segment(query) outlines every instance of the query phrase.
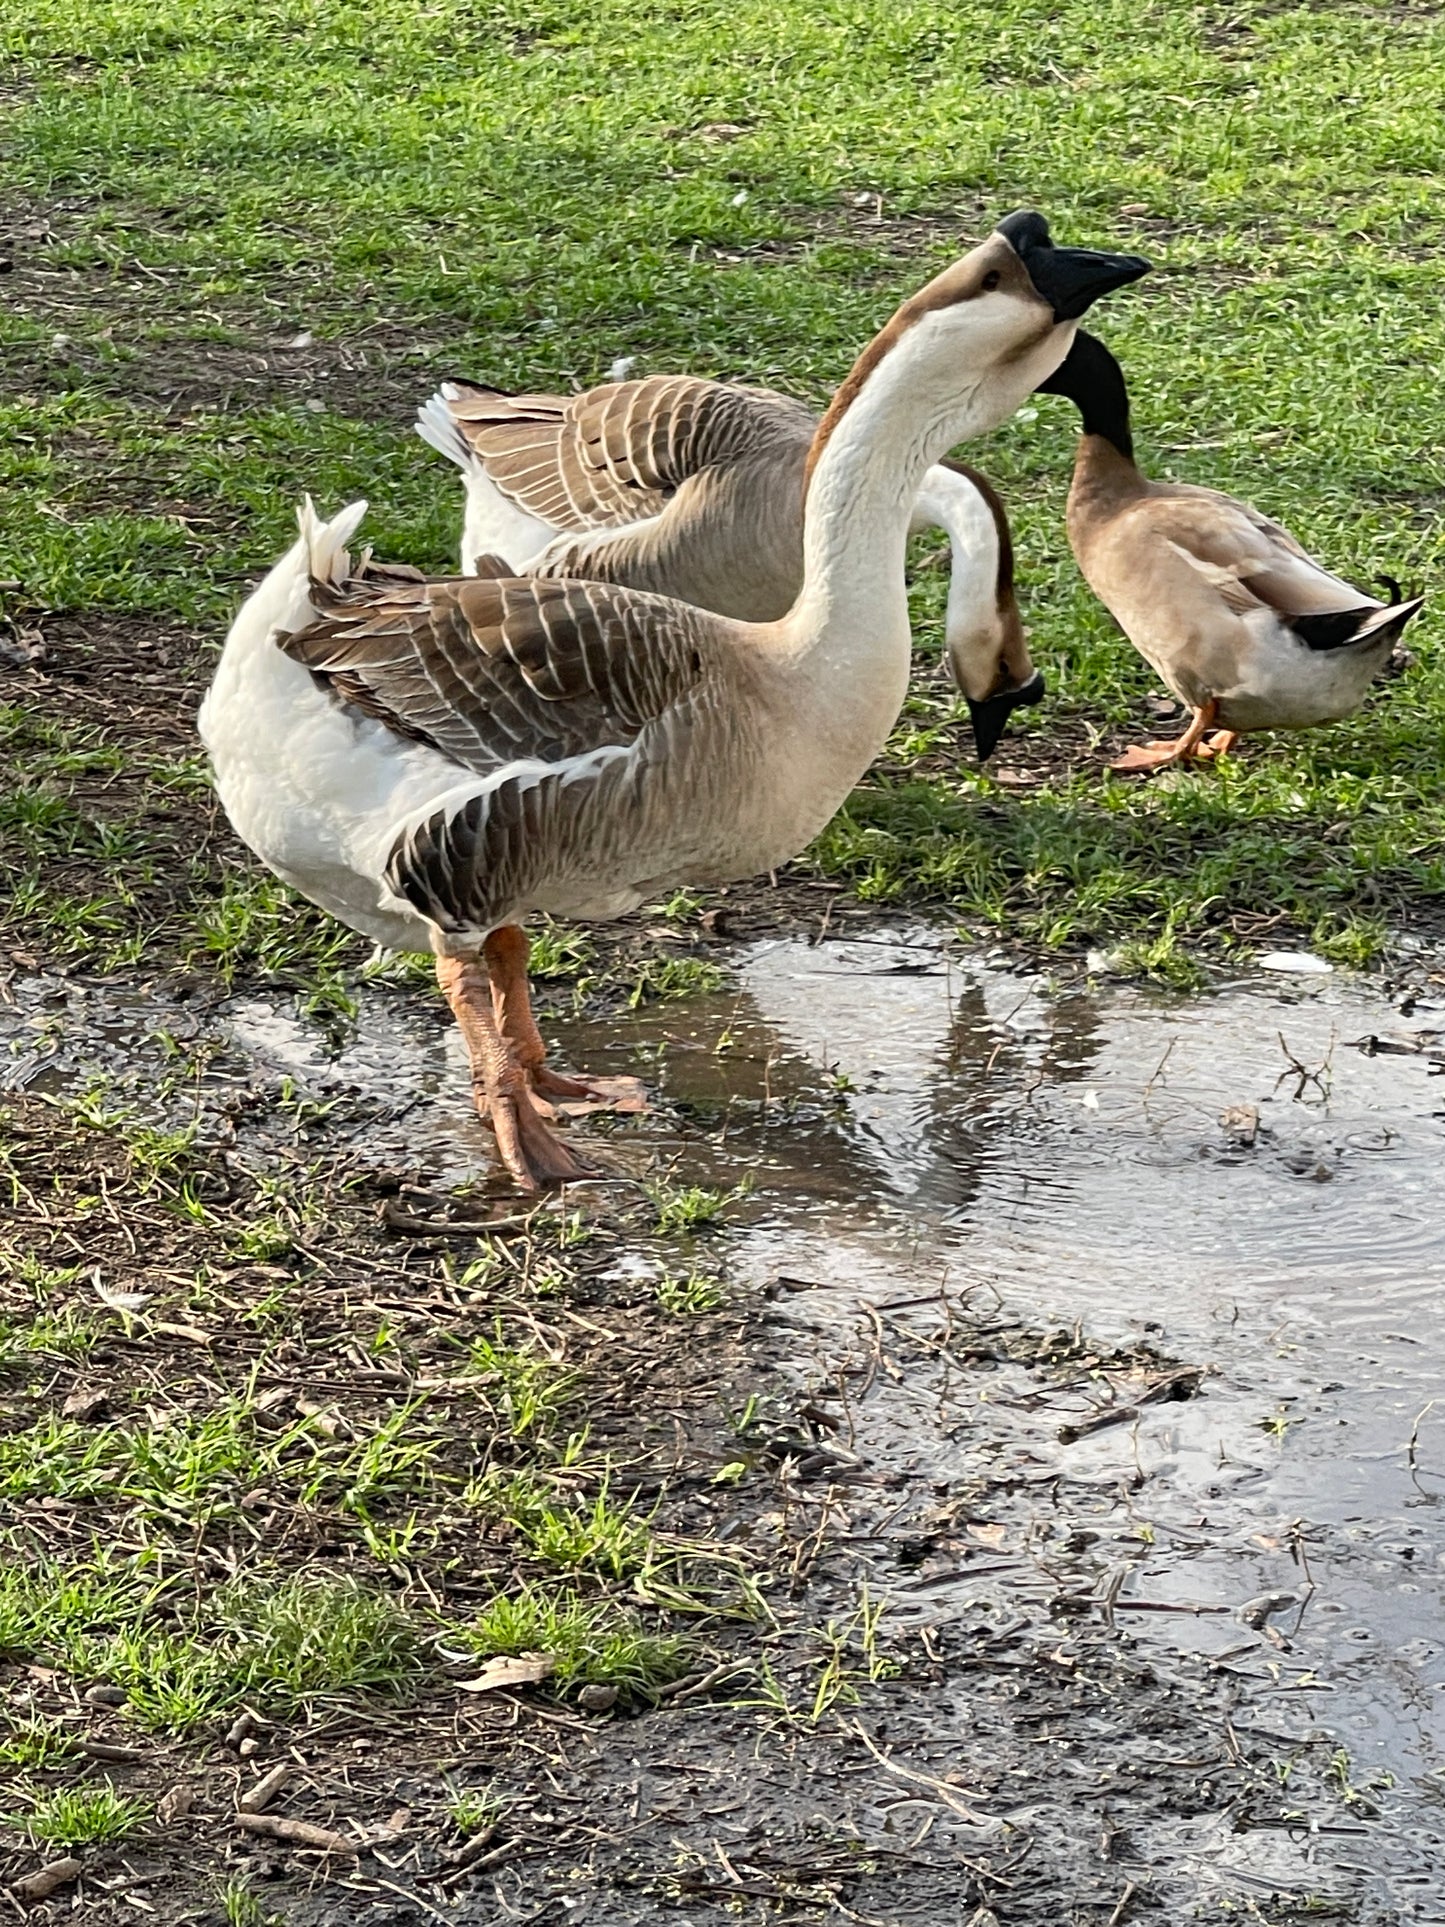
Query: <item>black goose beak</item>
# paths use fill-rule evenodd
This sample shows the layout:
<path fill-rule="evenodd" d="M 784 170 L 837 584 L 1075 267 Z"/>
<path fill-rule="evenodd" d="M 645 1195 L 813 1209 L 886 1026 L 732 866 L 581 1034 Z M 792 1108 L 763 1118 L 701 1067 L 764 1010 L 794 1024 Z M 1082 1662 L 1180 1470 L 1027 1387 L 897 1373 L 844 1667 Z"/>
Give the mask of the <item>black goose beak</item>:
<path fill-rule="evenodd" d="M 1080 319 L 1100 297 L 1145 275 L 1152 264 L 1142 256 L 1054 246 L 1044 217 L 1034 212 L 1017 212 L 1005 218 L 996 228 L 1015 249 L 1040 296 L 1051 305 L 1057 323 Z"/>
<path fill-rule="evenodd" d="M 1010 713 L 1017 707 L 1037 705 L 1046 695 L 1046 684 L 1042 672 L 1036 670 L 1025 682 L 981 701 L 967 700 L 980 766 L 987 761 L 1005 732 Z"/>

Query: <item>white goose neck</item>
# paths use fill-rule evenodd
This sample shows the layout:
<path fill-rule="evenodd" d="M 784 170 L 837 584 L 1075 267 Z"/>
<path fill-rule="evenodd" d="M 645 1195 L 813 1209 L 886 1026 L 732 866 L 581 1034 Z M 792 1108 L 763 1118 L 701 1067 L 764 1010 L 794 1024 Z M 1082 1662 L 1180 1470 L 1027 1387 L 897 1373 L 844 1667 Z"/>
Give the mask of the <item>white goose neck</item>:
<path fill-rule="evenodd" d="M 829 627 L 839 621 L 874 631 L 894 617 L 908 623 L 904 572 L 906 544 L 920 488 L 930 468 L 968 426 L 970 396 L 952 397 L 942 406 L 918 384 L 909 385 L 906 356 L 894 350 L 873 373 L 835 427 L 814 469 L 805 504 L 803 601 L 814 620 Z"/>

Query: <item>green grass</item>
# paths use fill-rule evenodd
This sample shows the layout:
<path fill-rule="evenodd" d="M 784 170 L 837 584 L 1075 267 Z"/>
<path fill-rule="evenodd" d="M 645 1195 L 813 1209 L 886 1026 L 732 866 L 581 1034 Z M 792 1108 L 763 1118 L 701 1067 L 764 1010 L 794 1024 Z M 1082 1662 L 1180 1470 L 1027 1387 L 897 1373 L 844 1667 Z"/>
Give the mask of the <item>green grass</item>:
<path fill-rule="evenodd" d="M 535 388 L 598 380 L 614 358 L 773 382 L 820 399 L 896 301 L 1007 208 L 1039 204 L 1066 239 L 1142 247 L 1159 271 L 1100 318 L 1135 388 L 1141 456 L 1152 471 L 1240 491 L 1361 583 L 1383 570 L 1428 588 L 1445 551 L 1440 298 L 1445 21 L 1425 6 L 1173 2 L 1151 9 L 1147 36 L 1125 0 L 952 0 L 694 1 L 664 14 L 638 0 L 341 4 L 297 18 L 280 0 L 0 0 L 8 120 L 0 189 L 54 213 L 41 264 L 83 277 L 65 312 L 22 301 L 0 319 L 15 386 L 0 404 L 0 567 L 6 616 L 65 609 L 199 624 L 217 639 L 245 580 L 285 546 L 302 489 L 328 504 L 365 490 L 379 552 L 438 568 L 454 551 L 459 500 L 453 477 L 406 432 L 407 408 L 447 371 Z M 1410 631 L 1420 663 L 1349 724 L 1253 748 L 1232 767 L 1127 784 L 1088 766 L 1021 792 L 956 760 L 955 705 L 924 687 L 901 722 L 893 756 L 816 846 L 813 862 L 876 900 L 950 903 L 968 923 L 1049 943 L 1129 940 L 1135 961 L 1168 976 L 1200 941 L 1231 942 L 1278 912 L 1336 958 L 1368 961 L 1400 914 L 1445 890 L 1445 799 L 1436 776 L 1445 712 L 1437 610 Z M 1068 722 L 1144 726 L 1149 677 L 1078 582 L 1060 524 L 1074 425 L 1067 403 L 1042 398 L 978 450 L 1015 509 L 1026 616 L 1055 698 L 1020 722 L 1033 737 Z M 84 737 L 30 748 L 46 765 L 5 799 L 21 849 L 35 854 L 19 902 L 63 944 L 124 962 L 142 938 L 128 894 L 150 848 L 143 818 L 114 824 L 127 855 L 91 897 L 59 896 L 39 854 L 96 842 L 100 819 L 67 800 L 78 759 L 113 753 Z M 335 978 L 331 942 L 265 880 L 245 878 L 199 916 L 193 944 L 226 973 L 256 962 Z M 279 366 L 302 328 L 321 343 L 313 372 L 249 392 L 225 359 L 259 343 Z M 944 575 L 925 569 L 915 592 L 920 651 L 937 654 Z M 708 968 L 683 958 L 650 988 L 697 988 Z M 164 374 L 194 381 L 183 408 L 156 395 Z M 339 356 L 381 342 L 360 379 Z"/>
<path fill-rule="evenodd" d="M 216 1888 L 216 1902 L 226 1927 L 271 1927 L 272 1923 L 281 1923 L 283 1917 L 270 1911 L 262 1900 L 243 1878 L 230 1877 Z"/>
<path fill-rule="evenodd" d="M 725 1217 L 729 1206 L 747 1192 L 746 1183 L 726 1192 L 698 1185 L 676 1186 L 664 1178 L 645 1181 L 643 1188 L 653 1208 L 655 1230 L 661 1235 L 695 1232 L 716 1227 Z"/>
<path fill-rule="evenodd" d="M 503 1341 L 500 1320 L 493 1337 L 479 1337 L 470 1346 L 468 1368 L 478 1376 L 478 1388 L 514 1440 L 550 1431 L 553 1422 L 575 1398 L 580 1384 L 577 1374 L 534 1349 L 510 1347 Z"/>
<path fill-rule="evenodd" d="M 665 1312 L 678 1317 L 699 1316 L 716 1309 L 723 1302 L 723 1294 L 719 1279 L 694 1269 L 683 1275 L 665 1271 L 655 1280 L 654 1293 L 659 1305 Z"/>
<path fill-rule="evenodd" d="M 33 1769 L 42 1769 L 59 1764 L 74 1754 L 75 1746 L 71 1734 L 58 1722 L 38 1715 L 23 1719 L 11 1718 L 0 1731 L 0 1764 Z"/>
<path fill-rule="evenodd" d="M 589 1684 L 613 1686 L 624 1700 L 646 1699 L 659 1686 L 685 1672 L 691 1654 L 686 1640 L 646 1630 L 635 1615 L 605 1601 L 587 1600 L 574 1592 L 534 1588 L 492 1600 L 467 1631 L 466 1639 L 481 1658 L 541 1651 L 557 1662 L 550 1682 L 565 1693 Z"/>
<path fill-rule="evenodd" d="M 143 1800 L 119 1793 L 108 1781 L 98 1786 L 20 1789 L 27 1803 L 24 1809 L 3 1816 L 7 1823 L 25 1831 L 35 1842 L 60 1847 L 119 1844 L 136 1833 L 148 1817 L 149 1807 Z"/>
<path fill-rule="evenodd" d="M 390 1595 L 336 1575 L 297 1576 L 278 1583 L 262 1578 L 236 1581 L 199 1600 L 174 1594 L 143 1572 L 98 1560 L 92 1564 L 12 1566 L 0 1577 L 0 1650 L 62 1665 L 79 1678 L 103 1681 L 125 1690 L 130 1717 L 148 1731 L 184 1734 L 216 1721 L 243 1702 L 281 1717 L 358 1695 L 397 1700 L 409 1698 L 429 1674 L 420 1623 Z M 20 1732 L 14 1743 L 40 1744 L 36 1736 Z"/>
<path fill-rule="evenodd" d="M 448 1818 L 464 1840 L 471 1840 L 480 1835 L 491 1836 L 509 1804 L 504 1798 L 486 1790 L 456 1789 L 448 1802 Z"/>
<path fill-rule="evenodd" d="M 633 1577 L 652 1567 L 657 1557 L 656 1543 L 647 1518 L 632 1501 L 614 1501 L 605 1485 L 589 1500 L 560 1496 L 546 1480 L 524 1471 L 505 1474 L 493 1471 L 476 1483 L 467 1496 L 478 1509 L 504 1521 L 530 1555 L 550 1566 L 569 1571 L 587 1570 L 616 1580 Z"/>

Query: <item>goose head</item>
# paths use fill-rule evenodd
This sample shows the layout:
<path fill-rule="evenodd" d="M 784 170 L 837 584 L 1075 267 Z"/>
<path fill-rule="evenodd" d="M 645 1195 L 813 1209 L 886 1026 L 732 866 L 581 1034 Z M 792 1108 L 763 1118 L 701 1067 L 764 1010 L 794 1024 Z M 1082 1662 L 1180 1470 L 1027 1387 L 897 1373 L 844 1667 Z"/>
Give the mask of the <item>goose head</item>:
<path fill-rule="evenodd" d="M 924 446 L 931 461 L 954 443 L 986 433 L 1006 420 L 1061 363 L 1070 349 L 1080 317 L 1102 296 L 1144 275 L 1151 265 L 1141 256 L 1055 246 L 1043 216 L 1023 211 L 1007 217 L 991 235 L 905 301 L 861 355 L 834 396 L 814 438 L 807 469 L 809 482 L 835 432 L 847 419 L 848 440 Z"/>
<path fill-rule="evenodd" d="M 1000 739 L 1013 708 L 1043 699 L 1045 682 L 1033 665 L 1015 592 L 1013 537 L 1005 504 L 987 477 L 967 464 L 945 457 L 931 469 L 920 494 L 916 522 L 945 530 L 951 543 L 951 567 L 944 627 L 948 663 L 954 684 L 968 702 L 980 762 L 986 761 Z"/>
<path fill-rule="evenodd" d="M 980 765 L 988 760 L 1005 732 L 1014 709 L 1039 704 L 1048 692 L 1044 674 L 1033 665 L 1018 607 L 1011 595 L 981 620 L 976 614 L 966 631 L 948 630 L 946 640 L 955 681 L 964 693 Z"/>

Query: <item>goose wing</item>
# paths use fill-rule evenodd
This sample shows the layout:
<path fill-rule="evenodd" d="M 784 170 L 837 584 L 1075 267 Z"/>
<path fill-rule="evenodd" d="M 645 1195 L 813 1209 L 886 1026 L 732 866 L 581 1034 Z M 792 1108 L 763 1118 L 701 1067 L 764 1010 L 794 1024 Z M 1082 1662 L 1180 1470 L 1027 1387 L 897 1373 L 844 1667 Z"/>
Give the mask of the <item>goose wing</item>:
<path fill-rule="evenodd" d="M 759 454 L 779 445 L 808 445 L 816 422 L 805 406 L 771 391 L 682 376 L 661 376 L 600 386 L 572 398 L 541 395 L 509 396 L 465 383 L 449 383 L 442 392 L 448 410 L 495 486 L 524 510 L 561 531 L 575 531 L 622 526 L 659 514 L 680 484 L 704 468 Z"/>
<path fill-rule="evenodd" d="M 486 777 L 512 762 L 561 763 L 606 747 L 630 747 L 647 727 L 699 695 L 719 660 L 719 619 L 666 598 L 585 580 L 489 577 L 434 580 L 364 570 L 340 585 L 314 580 L 311 593 L 319 618 L 277 643 L 335 695 L 404 737 L 425 743 L 462 768 Z"/>

